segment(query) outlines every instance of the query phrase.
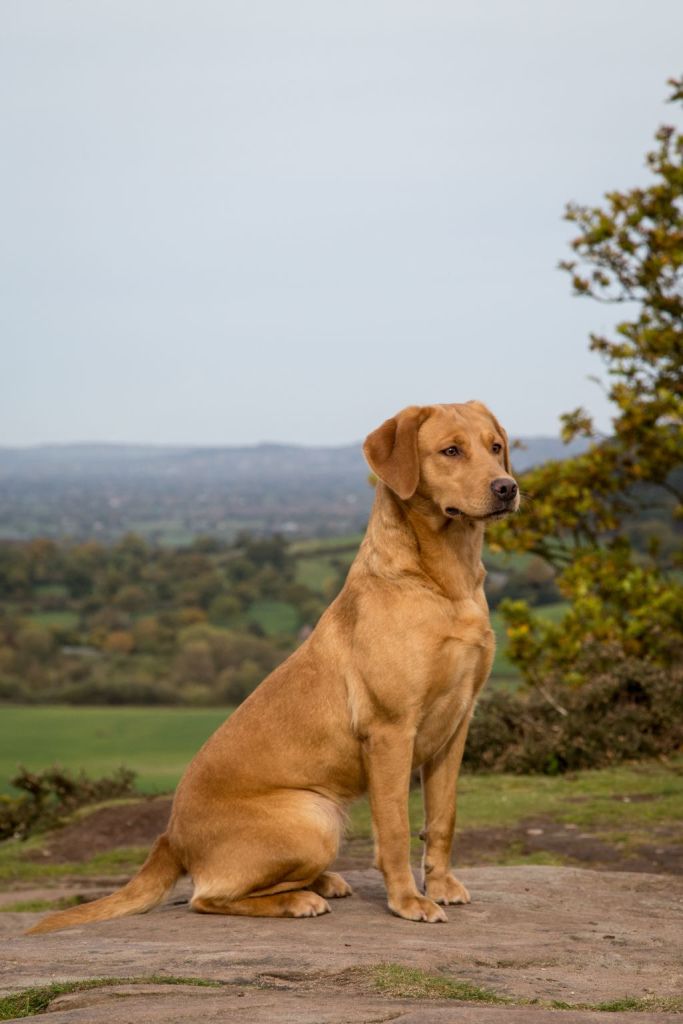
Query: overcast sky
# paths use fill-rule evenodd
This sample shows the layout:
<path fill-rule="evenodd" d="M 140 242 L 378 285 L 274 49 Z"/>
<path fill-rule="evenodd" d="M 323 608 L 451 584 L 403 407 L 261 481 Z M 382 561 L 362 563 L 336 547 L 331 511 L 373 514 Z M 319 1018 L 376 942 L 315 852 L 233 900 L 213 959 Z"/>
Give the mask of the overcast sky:
<path fill-rule="evenodd" d="M 608 426 L 608 406 L 588 375 L 602 372 L 602 363 L 587 351 L 587 331 L 610 327 L 612 308 L 571 297 L 568 277 L 555 269 L 573 232 L 561 217 L 566 200 L 597 201 L 605 190 L 647 181 L 642 159 L 658 123 L 676 121 L 677 112 L 665 104 L 667 78 L 681 71 L 682 0 L 467 0 L 243 0 L 1 0 L 0 16 L 0 445 L 87 440 L 228 444 L 268 440 L 317 444 L 352 442 L 405 404 L 483 399 L 515 434 L 556 433 L 558 413 L 584 403 Z"/>

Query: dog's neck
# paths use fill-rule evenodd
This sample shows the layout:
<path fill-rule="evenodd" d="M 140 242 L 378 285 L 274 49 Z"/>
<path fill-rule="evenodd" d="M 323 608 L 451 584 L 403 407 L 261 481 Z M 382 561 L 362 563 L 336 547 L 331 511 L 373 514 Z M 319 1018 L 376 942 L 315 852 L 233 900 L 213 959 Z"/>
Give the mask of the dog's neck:
<path fill-rule="evenodd" d="M 418 495 L 404 502 L 380 481 L 377 485 L 375 501 L 360 554 L 362 563 L 374 574 L 396 579 L 409 576 L 414 580 L 417 575 L 426 586 L 440 592 L 451 600 L 469 599 L 481 591 L 485 574 L 481 560 L 484 532 L 483 524 L 467 518 L 448 519 L 427 499 Z"/>

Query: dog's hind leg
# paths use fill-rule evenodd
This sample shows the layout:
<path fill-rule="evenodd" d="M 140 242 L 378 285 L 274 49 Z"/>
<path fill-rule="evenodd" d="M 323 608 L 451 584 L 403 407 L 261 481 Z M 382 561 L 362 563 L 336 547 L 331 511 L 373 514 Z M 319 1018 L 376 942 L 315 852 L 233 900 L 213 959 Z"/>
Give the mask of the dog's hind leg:
<path fill-rule="evenodd" d="M 224 816 L 225 832 L 200 848 L 189 868 L 196 885 L 191 905 L 197 912 L 249 916 L 303 917 L 314 916 L 330 911 L 324 896 L 345 895 L 349 888 L 340 877 L 326 870 L 336 856 L 341 830 L 341 814 L 332 801 L 313 793 L 285 791 L 254 801 L 235 801 Z"/>
<path fill-rule="evenodd" d="M 313 891 L 300 889 L 271 895 L 252 896 L 238 900 L 231 900 L 221 897 L 195 897 L 192 901 L 192 908 L 201 913 L 209 913 L 245 916 L 288 917 L 313 917 L 329 912 L 330 908 L 325 899 Z"/>

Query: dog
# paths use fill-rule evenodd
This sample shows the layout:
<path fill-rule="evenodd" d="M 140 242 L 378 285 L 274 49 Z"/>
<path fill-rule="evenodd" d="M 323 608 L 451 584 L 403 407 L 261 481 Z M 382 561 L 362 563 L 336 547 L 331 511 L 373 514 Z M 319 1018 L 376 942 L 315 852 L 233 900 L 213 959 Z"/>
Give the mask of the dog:
<path fill-rule="evenodd" d="M 377 479 L 375 500 L 367 531 L 343 588 L 307 640 L 257 687 L 196 754 L 177 788 L 168 829 L 155 843 L 139 873 L 120 890 L 97 901 L 49 915 L 30 930 L 37 933 L 148 911 L 158 904 L 182 873 L 190 873 L 195 887 L 191 907 L 202 913 L 282 917 L 313 917 L 329 911 L 328 899 L 351 894 L 343 877 L 329 870 L 337 854 L 347 804 L 368 792 L 375 844 L 375 864 L 383 873 L 390 912 L 406 920 L 432 923 L 446 920 L 443 905 L 469 903 L 469 893 L 450 868 L 455 819 L 457 781 L 470 720 L 478 694 L 490 673 L 495 647 L 485 596 L 481 552 L 486 523 L 510 515 L 519 507 L 519 491 L 511 472 L 507 434 L 483 403 L 473 402 L 407 407 L 374 430 L 364 442 L 364 454 Z M 408 802 L 411 773 L 420 768 L 425 810 L 422 892 L 418 890 L 410 865 Z"/>

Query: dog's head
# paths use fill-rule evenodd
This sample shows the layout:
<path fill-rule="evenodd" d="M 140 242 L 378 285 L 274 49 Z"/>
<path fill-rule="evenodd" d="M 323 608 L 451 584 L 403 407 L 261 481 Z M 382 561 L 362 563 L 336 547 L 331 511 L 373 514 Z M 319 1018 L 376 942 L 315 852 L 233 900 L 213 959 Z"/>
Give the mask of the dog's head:
<path fill-rule="evenodd" d="M 385 422 L 367 437 L 363 447 L 366 458 L 373 472 L 402 500 L 408 501 L 416 495 L 430 500 L 444 516 L 450 518 L 465 517 L 478 520 L 498 519 L 519 508 L 519 489 L 511 473 L 507 434 L 487 407 L 476 400 L 466 403 L 408 407 Z"/>

